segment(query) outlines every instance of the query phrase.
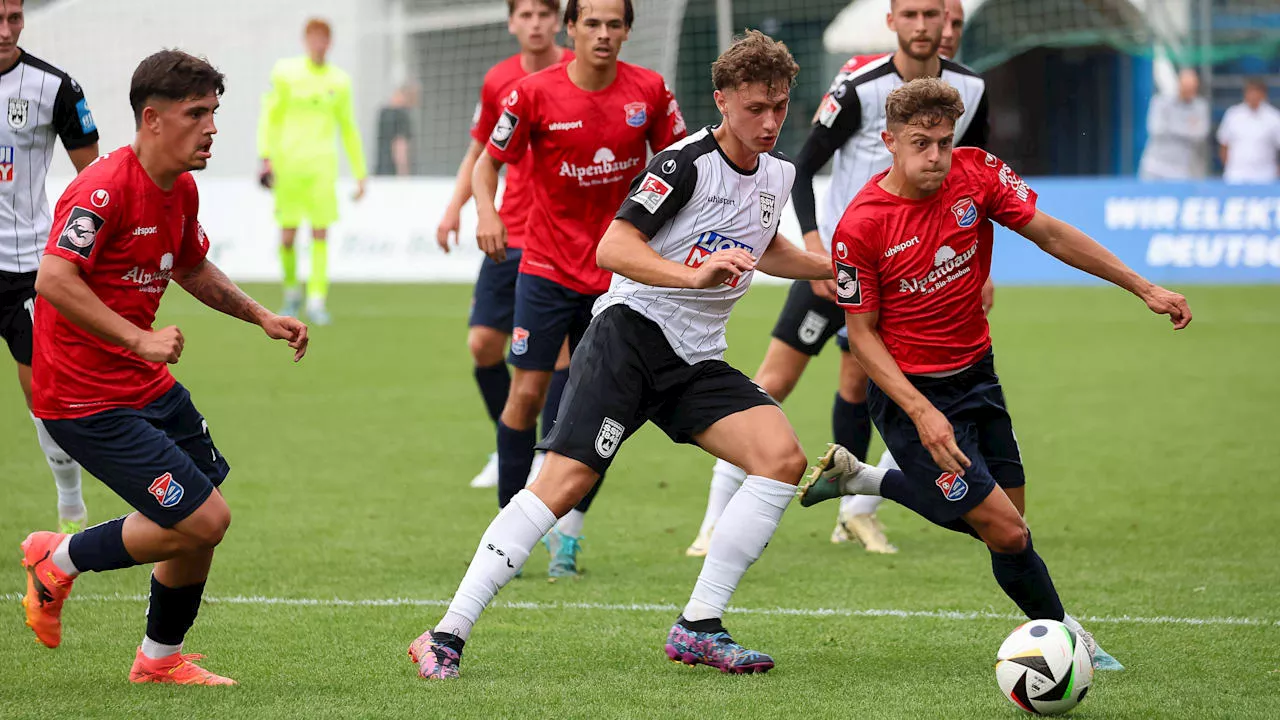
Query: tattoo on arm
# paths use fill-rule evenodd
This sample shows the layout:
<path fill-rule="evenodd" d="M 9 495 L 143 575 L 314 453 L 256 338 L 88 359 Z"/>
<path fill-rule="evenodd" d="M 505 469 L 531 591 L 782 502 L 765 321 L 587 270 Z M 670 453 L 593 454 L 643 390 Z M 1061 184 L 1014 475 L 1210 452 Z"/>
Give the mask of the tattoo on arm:
<path fill-rule="evenodd" d="M 206 305 L 225 314 L 232 316 L 253 324 L 257 324 L 265 311 L 263 307 L 246 294 L 215 265 L 206 259 L 177 281 L 189 293 Z"/>

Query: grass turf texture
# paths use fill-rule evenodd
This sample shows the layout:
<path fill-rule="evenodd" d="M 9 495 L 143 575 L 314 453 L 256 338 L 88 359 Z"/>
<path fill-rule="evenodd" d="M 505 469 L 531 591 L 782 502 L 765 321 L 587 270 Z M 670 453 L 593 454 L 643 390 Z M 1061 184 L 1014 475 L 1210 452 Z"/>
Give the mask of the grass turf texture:
<path fill-rule="evenodd" d="M 406 645 L 442 613 L 440 606 L 327 606 L 206 603 L 186 645 L 213 670 L 240 680 L 240 688 L 131 687 L 126 673 L 143 629 L 147 568 L 83 576 L 66 607 L 64 645 L 54 652 L 35 645 L 16 598 L 24 583 L 16 546 L 29 530 L 53 526 L 55 492 L 14 381 L 0 384 L 0 476 L 3 488 L 0 541 L 9 560 L 0 573 L 0 718 L 47 717 L 53 707 L 90 717 L 698 717 L 1014 718 L 1022 714 L 998 693 L 992 669 L 995 650 L 1018 621 L 990 574 L 988 555 L 975 541 L 931 526 L 891 502 L 880 511 L 901 554 L 882 557 L 827 542 L 836 507 L 790 508 L 774 540 L 734 598 L 739 607 L 978 611 L 1009 617 L 868 616 L 730 613 L 725 620 L 737 639 L 774 655 L 779 667 L 765 676 L 732 677 L 666 662 L 661 643 L 677 611 L 615 606 L 684 603 L 701 564 L 682 555 L 701 518 L 712 461 L 693 447 L 676 447 L 650 427 L 623 448 L 587 521 L 583 580 L 547 584 L 545 550 L 538 549 L 498 602 L 536 604 L 487 611 L 465 651 L 461 681 L 427 685 L 406 658 Z M 1085 623 L 1130 670 L 1100 674 L 1076 718 L 1273 718 L 1280 693 L 1280 611 L 1276 607 L 1280 513 L 1276 485 L 1280 288 L 1189 288 L 1196 321 L 1177 336 L 1136 301 L 1113 289 L 1000 289 L 993 319 L 998 364 L 1023 447 L 1029 478 L 1029 521 L 1069 611 L 1081 617 L 1259 618 L 1251 625 L 1095 621 Z M 339 286 L 333 296 L 334 326 L 314 330 L 312 352 L 300 366 L 255 329 L 204 309 L 175 287 L 160 320 L 181 325 L 188 342 L 176 375 L 188 386 L 234 470 L 225 487 L 235 520 L 214 564 L 207 595 L 361 600 L 387 598 L 444 600 L 453 592 L 495 507 L 494 494 L 465 486 L 493 448 L 493 433 L 471 378 L 464 338 L 469 289 L 461 286 Z M 785 406 L 811 456 L 827 441 L 837 353 L 828 349 Z M 761 286 L 741 303 L 730 326 L 730 362 L 751 372 L 761 357 L 785 289 Z M 91 519 L 105 520 L 127 509 L 104 485 L 85 478 Z M 564 609 L 557 603 L 596 603 L 609 608 Z M 264 299 L 277 300 L 275 288 L 250 287 Z"/>

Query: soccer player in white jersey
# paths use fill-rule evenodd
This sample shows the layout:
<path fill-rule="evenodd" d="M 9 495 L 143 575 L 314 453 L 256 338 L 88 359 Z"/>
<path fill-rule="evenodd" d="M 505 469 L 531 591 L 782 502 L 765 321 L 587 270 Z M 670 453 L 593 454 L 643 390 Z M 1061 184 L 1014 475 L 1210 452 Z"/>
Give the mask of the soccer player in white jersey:
<path fill-rule="evenodd" d="M 832 275 L 828 258 L 802 250 L 777 234 L 780 215 L 796 175 L 791 161 L 773 152 L 798 67 L 784 45 L 753 31 L 738 39 L 712 66 L 716 105 L 724 119 L 719 126 L 702 130 L 658 153 L 637 179 L 598 246 L 597 262 L 614 273 L 609 291 L 597 301 L 592 322 L 571 361 L 570 378 L 554 429 L 542 445 L 548 454 L 538 478 L 503 509 L 482 536 L 474 558 L 443 619 L 411 644 L 409 653 L 423 678 L 457 678 L 463 646 L 483 609 L 522 566 L 536 542 L 593 487 L 627 437 L 652 420 L 677 442 L 693 443 L 744 468 L 750 474 L 721 517 L 691 599 L 669 633 L 665 648 L 668 658 L 688 664 L 706 664 L 728 672 L 762 672 L 774 667 L 771 657 L 735 643 L 722 626 L 722 616 L 744 572 L 762 553 L 791 499 L 806 462 L 799 441 L 781 409 L 756 384 L 723 361 L 727 316 L 758 270 L 789 279 L 819 279 Z"/>
<path fill-rule="evenodd" d="M 32 402 L 32 334 L 36 294 L 34 280 L 50 232 L 51 216 L 45 190 L 46 173 L 53 156 L 55 138 L 60 139 L 78 173 L 98 156 L 98 133 L 82 89 L 69 75 L 17 46 L 25 21 L 23 0 L 0 0 L 0 96 L 7 97 L 6 123 L 0 123 L 0 332 L 17 364 L 19 381 L 29 409 Z M 39 443 L 54 476 L 58 494 L 59 530 L 71 534 L 84 528 L 87 515 L 81 491 L 81 467 L 51 439 L 42 422 L 33 416 Z"/>
<path fill-rule="evenodd" d="M 963 8 L 957 0 L 893 0 L 886 23 L 898 35 L 898 51 L 879 57 L 854 57 L 840 70 L 823 99 L 806 142 L 796 159 L 798 175 L 792 195 L 807 249 L 826 253 L 836 222 L 851 199 L 873 174 L 888 167 L 892 160 L 879 138 L 885 128 L 884 98 L 891 89 L 917 77 L 941 77 L 963 91 L 967 112 L 957 125 L 958 145 L 985 146 L 987 132 L 985 84 L 974 72 L 948 59 L 959 47 L 964 21 Z M 841 351 L 839 386 L 832 405 L 832 438 L 864 460 L 869 447 L 872 428 L 865 401 L 867 376 L 850 354 L 843 331 L 843 313 L 835 303 L 835 282 L 829 277 L 819 282 L 794 282 L 777 320 L 766 355 L 753 379 L 781 403 L 789 396 L 809 363 L 834 336 Z M 870 552 L 891 553 L 897 550 L 889 544 L 875 512 L 881 498 L 851 497 L 843 500 L 831 538 L 836 543 L 856 539 Z M 741 470 L 724 460 L 715 463 L 706 512 L 697 537 L 685 553 L 691 556 L 705 555 L 711 531 L 724 507 L 746 475 Z M 812 179 L 827 162 L 833 161 L 831 181 L 819 224 Z M 984 301 L 990 306 L 991 287 L 984 287 Z"/>

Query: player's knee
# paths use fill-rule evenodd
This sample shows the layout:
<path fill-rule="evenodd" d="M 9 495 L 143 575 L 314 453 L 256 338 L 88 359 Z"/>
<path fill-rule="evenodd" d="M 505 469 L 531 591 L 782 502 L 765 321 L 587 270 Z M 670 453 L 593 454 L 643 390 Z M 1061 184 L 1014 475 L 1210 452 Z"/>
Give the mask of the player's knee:
<path fill-rule="evenodd" d="M 474 328 L 467 336 L 468 348 L 476 367 L 491 367 L 505 361 L 503 336 L 496 333 L 477 332 Z"/>
<path fill-rule="evenodd" d="M 1015 554 L 1023 552 L 1027 548 L 1029 541 L 1029 530 L 1023 522 L 1010 522 L 1001 524 L 988 530 L 983 539 L 993 552 L 1004 554 Z"/>
<path fill-rule="evenodd" d="M 535 423 L 545 401 L 546 389 L 526 384 L 518 386 L 513 384 L 509 391 L 506 405 L 502 414 L 503 422 L 510 427 L 517 429 L 528 427 Z"/>
<path fill-rule="evenodd" d="M 797 484 L 802 477 L 808 465 L 806 457 L 798 443 L 790 443 L 780 447 L 769 449 L 762 449 L 755 458 L 743 468 L 749 475 L 757 475 L 783 482 Z"/>
<path fill-rule="evenodd" d="M 218 503 L 218 506 L 202 507 L 198 514 L 191 517 L 195 521 L 189 525 L 184 533 L 195 547 L 201 549 L 211 549 L 221 543 L 231 523 L 231 516 L 229 508 L 223 503 Z"/>

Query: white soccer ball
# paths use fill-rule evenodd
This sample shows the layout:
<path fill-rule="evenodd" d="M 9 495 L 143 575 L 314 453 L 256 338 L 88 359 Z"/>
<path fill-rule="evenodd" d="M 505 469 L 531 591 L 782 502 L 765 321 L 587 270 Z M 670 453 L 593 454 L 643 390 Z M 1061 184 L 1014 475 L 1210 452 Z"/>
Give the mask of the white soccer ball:
<path fill-rule="evenodd" d="M 1000 646 L 995 667 L 998 684 L 1006 697 L 1023 710 L 1037 715 L 1054 715 L 1068 712 L 1081 701 L 1089 689 L 1093 676 L 1093 668 L 1089 651 L 1080 637 L 1060 622 L 1048 620 L 1032 620 L 1017 627 Z"/>

